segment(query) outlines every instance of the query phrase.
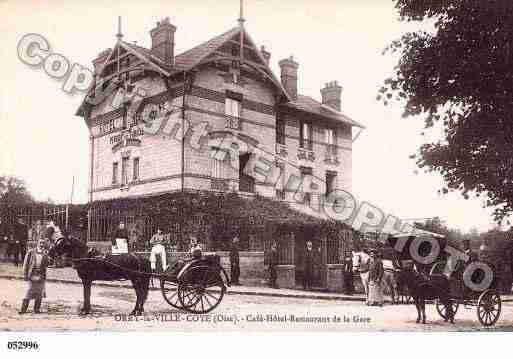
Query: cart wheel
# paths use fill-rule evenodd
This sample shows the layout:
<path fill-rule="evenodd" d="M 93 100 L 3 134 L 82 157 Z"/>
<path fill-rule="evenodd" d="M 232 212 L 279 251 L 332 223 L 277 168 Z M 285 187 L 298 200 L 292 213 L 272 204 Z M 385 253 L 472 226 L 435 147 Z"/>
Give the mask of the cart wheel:
<path fill-rule="evenodd" d="M 171 267 L 164 272 L 164 276 L 160 280 L 160 285 L 162 294 L 167 303 L 173 307 L 179 309 L 183 309 L 180 301 L 178 295 L 178 286 L 176 283 L 176 275 L 173 275 L 175 268 Z"/>
<path fill-rule="evenodd" d="M 450 319 L 447 317 L 447 309 L 444 304 L 441 303 L 439 299 L 438 300 L 437 298 L 435 303 L 437 311 L 441 317 L 445 320 L 446 320 Z M 459 307 L 459 303 L 453 300 L 451 300 L 451 304 L 453 312 L 454 317 L 455 316 Z"/>
<path fill-rule="evenodd" d="M 489 289 L 483 292 L 480 296 L 478 300 L 477 309 L 477 315 L 480 322 L 483 326 L 491 326 L 495 324 L 500 317 L 501 309 L 502 305 L 500 295 L 494 290 Z"/>
<path fill-rule="evenodd" d="M 191 268 L 181 276 L 178 285 L 178 297 L 183 308 L 190 312 L 198 314 L 204 314 L 210 312 L 218 306 L 222 299 L 226 290 L 226 287 L 221 277 L 218 269 L 205 266 L 200 266 Z"/>
<path fill-rule="evenodd" d="M 171 305 L 173 307 L 179 309 L 183 309 L 183 308 L 179 299 L 178 294 L 178 286 L 177 284 L 173 282 L 167 281 L 165 279 L 161 279 L 161 288 L 162 294 L 167 303 Z"/>

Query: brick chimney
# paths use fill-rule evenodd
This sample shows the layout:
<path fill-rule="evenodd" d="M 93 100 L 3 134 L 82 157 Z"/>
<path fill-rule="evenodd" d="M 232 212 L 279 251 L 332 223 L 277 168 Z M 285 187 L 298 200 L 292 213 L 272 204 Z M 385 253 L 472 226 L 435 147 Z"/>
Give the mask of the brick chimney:
<path fill-rule="evenodd" d="M 339 112 L 341 109 L 341 93 L 343 88 L 339 85 L 337 81 L 331 81 L 333 82 L 326 83 L 324 88 L 320 90 L 322 98 L 322 103 L 326 105 L 331 107 Z"/>
<path fill-rule="evenodd" d="M 299 64 L 295 62 L 292 56 L 288 58 L 284 59 L 279 62 L 279 65 L 281 69 L 281 81 L 283 86 L 292 99 L 293 100 L 297 100 L 297 89 L 298 81 L 297 77 Z"/>
<path fill-rule="evenodd" d="M 152 43 L 151 49 L 151 53 L 156 56 L 168 63 L 174 65 L 174 38 L 176 27 L 170 23 L 169 17 L 157 22 L 156 27 L 151 30 L 150 32 Z"/>
<path fill-rule="evenodd" d="M 270 61 L 271 55 L 271 53 L 266 50 L 265 46 L 261 46 L 261 47 L 260 51 L 267 64 L 268 66 Z"/>
<path fill-rule="evenodd" d="M 98 54 L 98 56 L 92 61 L 94 68 L 94 73 L 97 74 L 100 70 L 101 67 L 113 49 L 109 48 Z"/>

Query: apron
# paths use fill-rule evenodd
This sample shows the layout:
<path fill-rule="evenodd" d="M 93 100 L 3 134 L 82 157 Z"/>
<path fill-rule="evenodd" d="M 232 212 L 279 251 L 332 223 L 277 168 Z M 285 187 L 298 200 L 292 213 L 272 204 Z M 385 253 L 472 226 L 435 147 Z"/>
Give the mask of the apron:
<path fill-rule="evenodd" d="M 43 256 L 42 254 L 34 253 L 34 259 L 35 261 L 34 266 L 28 280 L 28 288 L 25 297 L 25 299 L 29 300 L 34 299 L 40 299 L 46 297 L 45 286 L 45 281 L 41 275 L 41 269 L 40 269 Z"/>

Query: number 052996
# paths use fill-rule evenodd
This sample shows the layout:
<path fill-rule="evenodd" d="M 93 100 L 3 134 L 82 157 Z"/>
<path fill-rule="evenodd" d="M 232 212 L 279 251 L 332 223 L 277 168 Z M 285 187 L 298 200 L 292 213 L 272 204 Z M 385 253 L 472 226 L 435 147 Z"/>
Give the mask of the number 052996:
<path fill-rule="evenodd" d="M 10 341 L 8 342 L 7 343 L 7 349 L 12 350 L 35 350 L 39 349 L 39 345 L 37 342 L 33 341 Z"/>

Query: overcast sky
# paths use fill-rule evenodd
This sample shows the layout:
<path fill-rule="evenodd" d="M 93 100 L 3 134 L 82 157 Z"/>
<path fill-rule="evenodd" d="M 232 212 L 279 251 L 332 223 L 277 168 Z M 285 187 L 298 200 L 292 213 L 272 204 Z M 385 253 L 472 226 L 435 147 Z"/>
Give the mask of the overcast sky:
<path fill-rule="evenodd" d="M 320 100 L 319 90 L 326 82 L 337 80 L 343 86 L 342 111 L 367 127 L 355 143 L 353 149 L 353 191 L 357 197 L 367 201 L 400 218 L 419 218 L 439 216 L 452 227 L 467 231 L 473 227 L 483 230 L 493 227 L 489 209 L 483 209 L 481 199 L 463 200 L 459 194 L 439 195 L 437 191 L 443 183 L 439 175 L 416 173 L 415 161 L 408 158 L 427 139 L 421 136 L 422 120 L 401 119 L 402 103 L 386 107 L 376 101 L 376 94 L 383 80 L 390 74 L 397 59 L 380 54 L 385 46 L 416 25 L 399 23 L 392 1 L 374 0 L 245 0 L 246 27 L 257 45 L 264 45 L 272 53 L 271 66 L 279 78 L 278 61 L 292 54 L 299 63 L 299 91 Z M 73 202 L 87 202 L 88 168 L 88 130 L 82 119 L 73 115 L 82 99 L 79 95 L 70 96 L 61 91 L 62 81 L 53 80 L 41 69 L 30 68 L 17 58 L 17 43 L 26 33 L 37 33 L 48 39 L 53 51 L 65 56 L 72 62 L 91 67 L 91 60 L 103 49 L 114 46 L 118 15 L 122 15 L 124 39 L 148 47 L 150 43 L 149 31 L 159 19 L 168 16 L 178 28 L 175 39 L 177 54 L 236 26 L 239 8 L 239 0 L 121 1 L 45 1 L 5 1 L 0 3 L 0 125 L 0 174 L 16 175 L 26 180 L 32 193 L 39 199 L 50 198 L 58 202 L 69 201 L 72 179 L 75 175 L 75 193 Z"/>

